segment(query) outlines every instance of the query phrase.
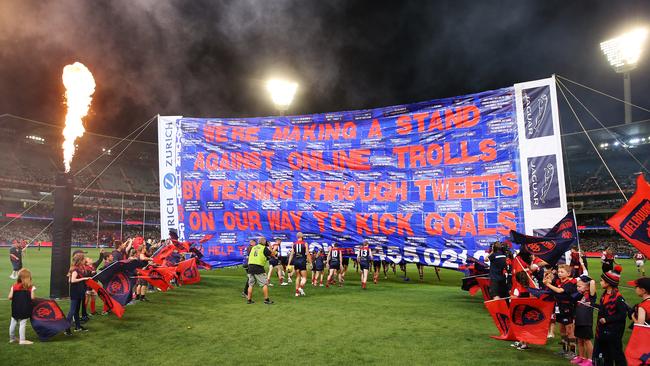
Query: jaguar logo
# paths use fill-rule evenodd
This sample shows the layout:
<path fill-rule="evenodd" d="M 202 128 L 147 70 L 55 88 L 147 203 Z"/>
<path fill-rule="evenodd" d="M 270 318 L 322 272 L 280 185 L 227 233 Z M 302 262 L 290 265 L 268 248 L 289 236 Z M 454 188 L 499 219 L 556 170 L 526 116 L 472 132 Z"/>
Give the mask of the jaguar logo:
<path fill-rule="evenodd" d="M 560 206 L 557 164 L 555 155 L 546 155 L 542 156 L 532 157 L 528 158 L 528 170 L 529 184 L 530 202 L 533 209 L 551 208 Z"/>
<path fill-rule="evenodd" d="M 544 169 L 544 182 L 541 188 L 540 200 L 544 203 L 546 202 L 546 197 L 548 194 L 552 184 L 553 179 L 555 175 L 555 167 L 552 163 L 548 163 Z"/>
<path fill-rule="evenodd" d="M 526 138 L 530 139 L 553 135 L 553 130 L 550 107 L 550 88 L 547 86 L 533 88 L 522 90 L 522 103 L 524 118 L 525 130 Z"/>

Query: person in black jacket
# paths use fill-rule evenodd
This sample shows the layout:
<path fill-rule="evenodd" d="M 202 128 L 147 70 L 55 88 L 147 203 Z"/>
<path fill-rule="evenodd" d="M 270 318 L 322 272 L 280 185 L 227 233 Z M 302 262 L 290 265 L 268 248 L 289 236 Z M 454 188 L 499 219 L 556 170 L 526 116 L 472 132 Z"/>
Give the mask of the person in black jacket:
<path fill-rule="evenodd" d="M 602 274 L 600 282 L 601 287 L 605 290 L 601 298 L 598 311 L 598 319 L 596 329 L 596 339 L 594 347 L 593 358 L 594 364 L 598 364 L 600 358 L 605 366 L 616 365 L 627 365 L 625 356 L 623 352 L 622 340 L 625 328 L 627 314 L 629 309 L 624 299 L 618 290 L 622 266 L 616 265 L 612 270 Z"/>
<path fill-rule="evenodd" d="M 492 299 L 499 299 L 508 297 L 509 290 L 507 286 L 505 271 L 507 264 L 507 260 L 506 249 L 503 243 L 496 241 L 498 242 L 493 243 L 491 253 L 488 257 L 490 264 L 489 272 L 490 286 L 489 291 Z"/>

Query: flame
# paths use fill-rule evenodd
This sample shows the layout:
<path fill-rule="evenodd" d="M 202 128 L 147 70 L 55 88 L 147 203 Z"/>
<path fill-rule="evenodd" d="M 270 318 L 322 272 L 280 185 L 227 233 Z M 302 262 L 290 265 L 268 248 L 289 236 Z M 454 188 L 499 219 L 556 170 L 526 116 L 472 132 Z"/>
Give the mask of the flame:
<path fill-rule="evenodd" d="M 85 130 L 81 119 L 87 115 L 92 100 L 92 96 L 95 90 L 95 81 L 92 74 L 85 65 L 76 61 L 75 63 L 64 67 L 62 77 L 64 85 L 66 89 L 65 95 L 67 110 L 65 121 L 65 127 L 63 131 L 64 141 L 62 145 L 63 149 L 63 160 L 65 167 L 65 172 L 69 172 L 72 159 L 75 153 L 75 140 L 83 135 Z"/>

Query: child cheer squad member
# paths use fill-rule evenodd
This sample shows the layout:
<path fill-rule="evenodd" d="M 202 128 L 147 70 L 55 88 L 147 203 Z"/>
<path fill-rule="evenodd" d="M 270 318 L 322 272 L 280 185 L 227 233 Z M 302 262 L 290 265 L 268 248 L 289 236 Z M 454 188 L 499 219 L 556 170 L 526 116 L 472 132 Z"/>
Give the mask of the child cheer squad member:
<path fill-rule="evenodd" d="M 633 310 L 632 319 L 634 322 L 634 324 L 645 325 L 650 325 L 650 277 L 643 277 L 636 280 L 630 282 L 627 284 L 634 286 L 636 294 L 642 299 L 640 303 L 634 306 Z"/>
<path fill-rule="evenodd" d="M 576 303 L 575 318 L 575 326 L 574 333 L 577 339 L 578 353 L 576 357 L 570 363 L 582 366 L 591 366 L 592 362 L 593 344 L 592 345 L 593 333 L 593 310 L 596 304 L 596 284 L 594 280 L 583 274 L 578 278 L 577 289 L 580 295 L 578 302 Z"/>
<path fill-rule="evenodd" d="M 247 271 L 248 275 L 248 289 L 247 304 L 253 304 L 252 296 L 255 283 L 262 287 L 264 296 L 264 303 L 268 305 L 275 303 L 269 298 L 265 266 L 269 257 L 273 257 L 276 255 L 267 246 L 266 239 L 262 237 L 259 239 L 258 244 L 251 248 L 248 258 L 248 267 Z"/>
<path fill-rule="evenodd" d="M 85 265 L 85 255 L 81 252 L 78 253 L 74 254 L 72 260 L 72 264 L 68 273 L 70 288 L 70 309 L 66 319 L 71 322 L 74 318 L 75 324 L 75 331 L 88 331 L 85 327 L 81 326 L 79 314 L 86 290 L 85 281 L 91 277 L 83 277 L 86 270 Z M 64 334 L 68 335 L 73 335 L 69 327 Z"/>
<path fill-rule="evenodd" d="M 622 346 L 622 339 L 624 332 L 628 307 L 624 299 L 618 289 L 622 267 L 617 264 L 613 269 L 601 275 L 600 285 L 605 290 L 601 297 L 598 313 L 598 319 L 596 329 L 596 338 L 594 348 L 594 363 L 602 362 L 605 365 L 626 365 L 626 360 Z"/>
<path fill-rule="evenodd" d="M 361 285 L 362 289 L 367 289 L 366 285 L 370 266 L 370 262 L 374 259 L 370 248 L 367 241 L 364 241 L 364 246 L 361 247 L 358 252 L 357 260 L 359 264 L 361 271 Z"/>
<path fill-rule="evenodd" d="M 17 281 L 11 288 L 8 297 L 11 302 L 11 319 L 9 331 L 10 343 L 16 342 L 15 333 L 17 325 L 19 329 L 19 345 L 29 345 L 34 343 L 25 338 L 26 324 L 27 320 L 31 317 L 32 311 L 32 302 L 34 295 L 35 288 L 32 283 L 31 272 L 23 267 L 17 274 Z"/>
<path fill-rule="evenodd" d="M 574 327 L 575 305 L 573 297 L 577 292 L 577 281 L 571 277 L 572 269 L 570 265 L 565 264 L 558 266 L 557 274 L 558 278 L 553 281 L 551 273 L 547 274 L 544 279 L 544 283 L 548 289 L 555 293 L 555 297 L 557 309 L 556 314 L 556 320 L 560 325 L 560 332 L 562 336 L 562 342 L 563 346 L 562 355 L 570 359 L 575 358 L 576 345 L 576 341 L 574 333 Z"/>
<path fill-rule="evenodd" d="M 295 296 L 305 296 L 304 287 L 307 281 L 307 269 L 306 271 L 307 261 L 312 262 L 310 251 L 309 253 L 307 242 L 306 244 L 303 239 L 303 235 L 300 231 L 297 235 L 297 239 L 294 243 L 287 263 L 294 266 L 296 274 L 296 289 Z"/>

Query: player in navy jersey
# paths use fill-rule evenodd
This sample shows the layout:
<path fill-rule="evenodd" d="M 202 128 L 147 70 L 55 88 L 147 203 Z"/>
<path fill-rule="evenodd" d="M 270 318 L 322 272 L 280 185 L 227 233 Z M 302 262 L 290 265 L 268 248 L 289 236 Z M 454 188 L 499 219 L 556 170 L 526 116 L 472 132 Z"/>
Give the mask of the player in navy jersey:
<path fill-rule="evenodd" d="M 367 278 L 370 266 L 370 263 L 373 259 L 373 255 L 367 241 L 366 241 L 362 247 L 358 250 L 357 260 L 359 264 L 361 271 L 361 279 L 362 289 L 366 289 Z"/>
<path fill-rule="evenodd" d="M 333 243 L 329 251 L 327 259 L 327 263 L 329 268 L 329 272 L 327 280 L 326 287 L 329 287 L 330 284 L 333 284 L 332 278 L 334 274 L 338 274 L 338 284 L 340 288 L 342 286 L 341 275 L 341 263 L 342 253 L 341 248 L 338 248 L 337 244 Z"/>
<path fill-rule="evenodd" d="M 323 283 L 323 273 L 325 266 L 325 256 L 323 250 L 319 248 L 315 248 L 313 253 L 312 266 L 313 270 L 312 283 L 313 286 L 317 286 L 318 282 L 320 287 L 324 286 Z"/>
<path fill-rule="evenodd" d="M 280 262 L 277 257 L 270 257 L 269 260 L 269 270 L 267 276 L 267 282 L 269 286 L 274 286 L 270 281 L 274 270 L 277 270 L 280 286 L 284 281 L 284 273 Z M 282 239 L 277 238 L 274 244 L 271 244 L 270 248 L 272 252 L 280 253 Z"/>
<path fill-rule="evenodd" d="M 379 275 L 382 265 L 382 260 L 381 260 L 383 252 L 381 246 L 377 245 L 375 245 L 372 250 L 373 264 L 373 271 L 374 269 L 373 277 L 373 281 L 376 285 L 378 283 Z"/>
<path fill-rule="evenodd" d="M 304 242 L 302 233 L 298 233 L 297 238 L 292 247 L 291 253 L 288 260 L 288 265 L 294 265 L 296 276 L 296 289 L 295 296 L 305 296 L 304 287 L 307 281 L 307 260 L 311 263 L 312 259 L 308 249 L 308 244 Z"/>

